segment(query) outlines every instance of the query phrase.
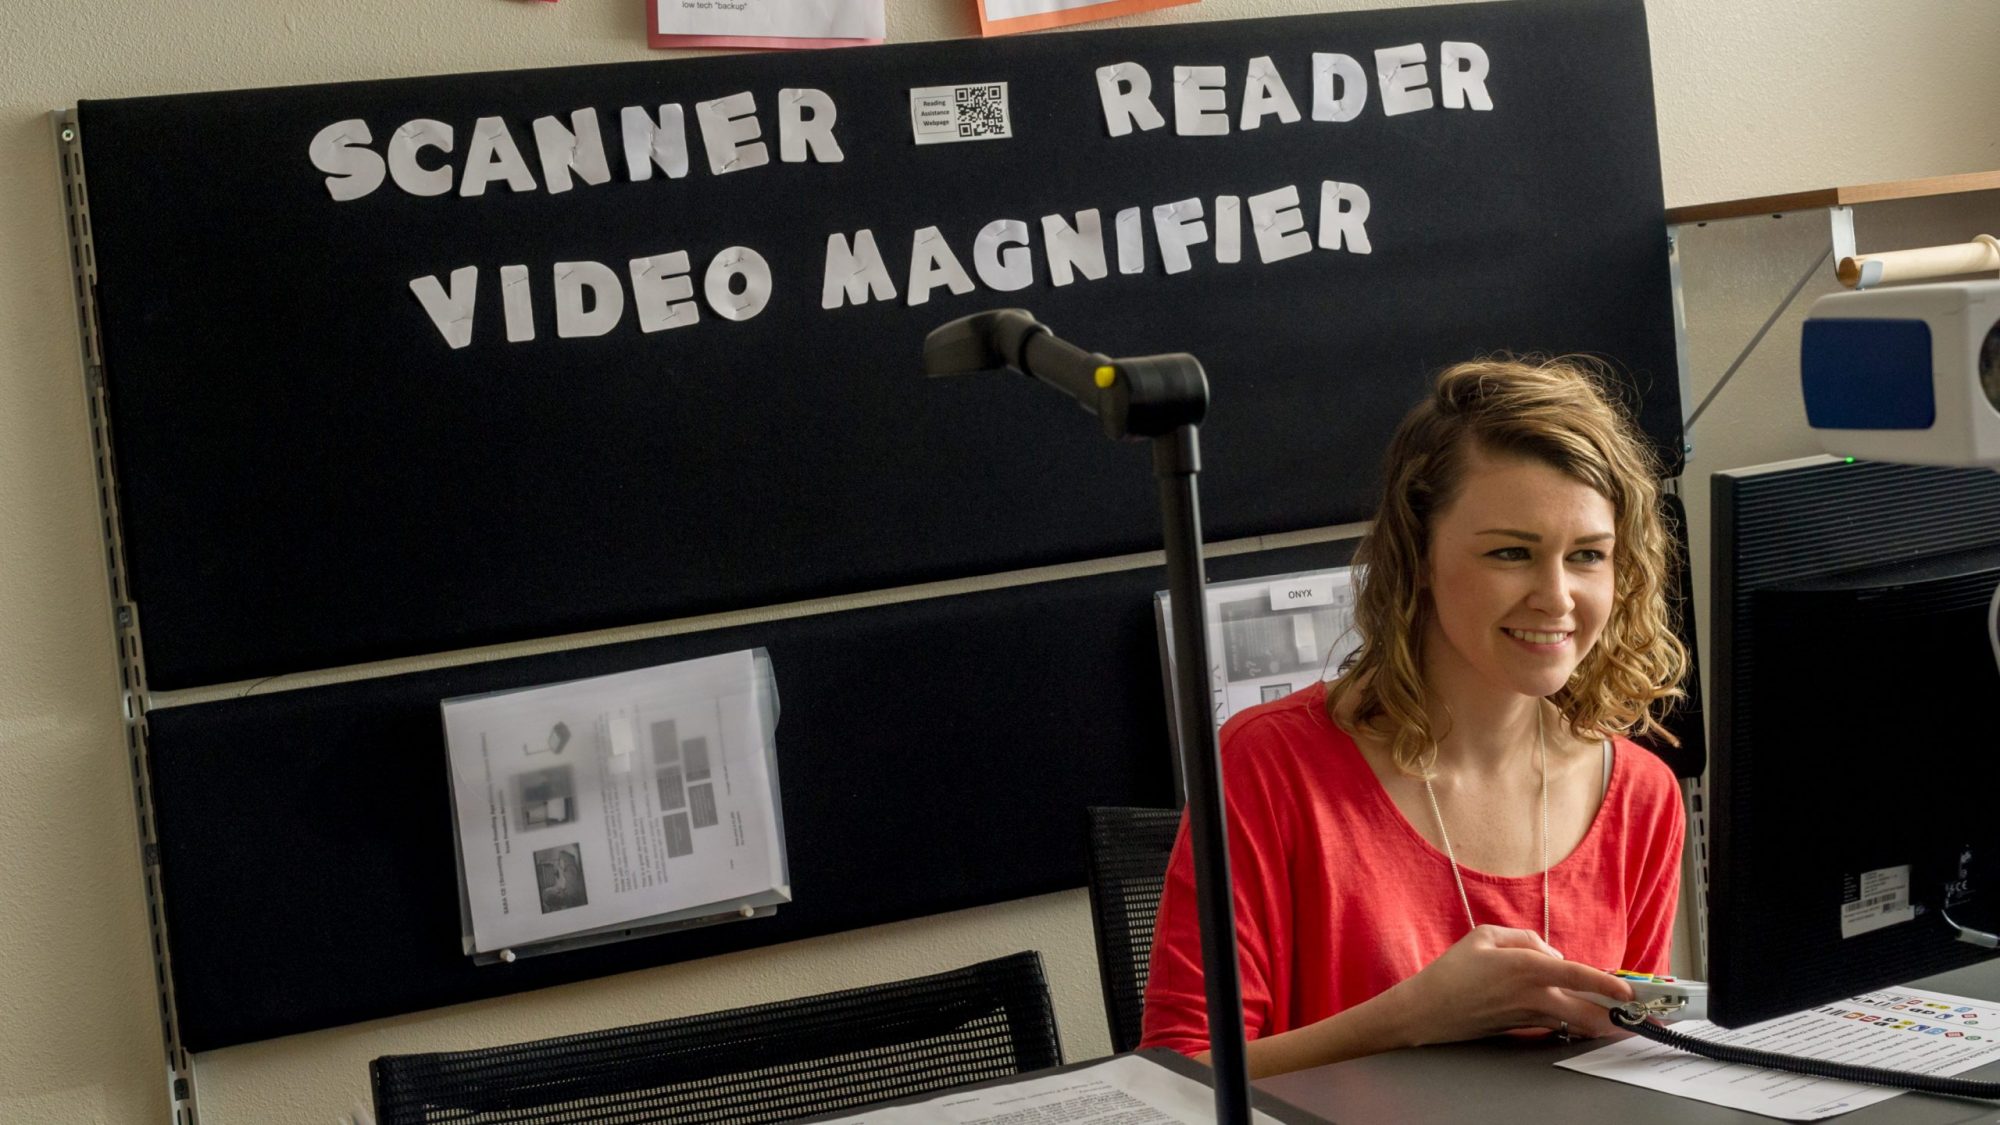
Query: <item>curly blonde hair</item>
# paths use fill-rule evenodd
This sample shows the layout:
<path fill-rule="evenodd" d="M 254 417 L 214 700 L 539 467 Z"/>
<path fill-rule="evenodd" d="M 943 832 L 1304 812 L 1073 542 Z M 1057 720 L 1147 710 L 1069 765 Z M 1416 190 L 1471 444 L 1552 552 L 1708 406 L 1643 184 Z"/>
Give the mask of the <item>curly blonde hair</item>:
<path fill-rule="evenodd" d="M 1583 739 L 1615 733 L 1652 734 L 1679 745 L 1658 720 L 1678 697 L 1688 662 L 1666 595 L 1676 565 L 1659 499 L 1657 461 L 1603 385 L 1605 373 L 1585 358 L 1500 357 L 1458 364 L 1439 374 L 1433 394 L 1406 416 L 1384 455 L 1383 492 L 1375 521 L 1357 549 L 1358 588 L 1354 622 L 1362 644 L 1327 691 L 1327 714 L 1353 734 L 1362 729 L 1387 739 L 1397 768 L 1413 776 L 1427 776 L 1434 762 L 1437 733 L 1427 712 L 1421 648 L 1431 604 L 1424 588 L 1433 518 L 1456 498 L 1466 473 L 1469 450 L 1526 458 L 1548 465 L 1607 498 L 1615 510 L 1614 599 L 1604 630 L 1564 686 L 1550 697 L 1573 735 Z"/>

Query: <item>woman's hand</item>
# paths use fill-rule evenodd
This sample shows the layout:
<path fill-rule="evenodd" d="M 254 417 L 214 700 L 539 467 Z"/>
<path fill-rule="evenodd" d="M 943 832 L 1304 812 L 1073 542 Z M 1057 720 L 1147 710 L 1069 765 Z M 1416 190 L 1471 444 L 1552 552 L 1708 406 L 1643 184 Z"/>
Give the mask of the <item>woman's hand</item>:
<path fill-rule="evenodd" d="M 1403 1047 L 1468 1039 L 1532 1028 L 1561 1029 L 1565 1023 L 1571 1035 L 1596 1036 L 1612 1032 L 1606 1007 L 1563 991 L 1595 992 L 1622 1001 L 1633 999 L 1629 984 L 1595 968 L 1562 960 L 1561 955 L 1530 931 L 1480 925 L 1413 977 L 1362 1003 L 1313 1024 L 1253 1040 L 1247 1044 L 1249 1071 L 1255 1078 L 1351 1059 Z M 1206 1052 L 1194 1058 L 1207 1063 Z"/>
<path fill-rule="evenodd" d="M 1530 1028 L 1567 1029 L 1570 1035 L 1594 1037 L 1612 1032 L 1606 1007 L 1563 990 L 1601 994 L 1622 1002 L 1632 998 L 1631 986 L 1604 971 L 1562 959 L 1562 955 L 1531 931 L 1483 925 L 1473 929 L 1423 970 L 1384 993 L 1404 1013 L 1409 1041 L 1418 1044 L 1457 1041 Z"/>

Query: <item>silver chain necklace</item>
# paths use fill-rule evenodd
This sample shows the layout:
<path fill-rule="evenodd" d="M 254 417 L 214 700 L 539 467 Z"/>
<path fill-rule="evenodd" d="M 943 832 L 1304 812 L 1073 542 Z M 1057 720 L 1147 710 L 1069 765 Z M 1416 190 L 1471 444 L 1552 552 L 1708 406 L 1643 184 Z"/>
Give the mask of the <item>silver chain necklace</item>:
<path fill-rule="evenodd" d="M 1543 918 L 1542 937 L 1546 945 L 1550 943 L 1550 901 L 1548 848 L 1549 830 L 1548 807 L 1548 787 L 1546 767 L 1546 743 L 1542 706 L 1537 702 L 1537 745 L 1541 790 L 1541 860 L 1543 891 Z M 1472 912 L 1459 865 L 1456 860 L 1429 774 L 1424 777 L 1424 785 L 1454 877 L 1459 895 L 1470 927 L 1476 929 L 1478 924 Z"/>

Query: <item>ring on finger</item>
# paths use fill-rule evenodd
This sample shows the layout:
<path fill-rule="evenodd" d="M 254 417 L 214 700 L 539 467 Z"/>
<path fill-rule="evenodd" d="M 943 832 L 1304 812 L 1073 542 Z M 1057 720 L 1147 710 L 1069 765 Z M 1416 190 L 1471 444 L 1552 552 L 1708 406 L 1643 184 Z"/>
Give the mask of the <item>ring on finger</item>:
<path fill-rule="evenodd" d="M 1563 1043 L 1569 1043 L 1573 1041 L 1567 1020 L 1559 1020 L 1559 1027 L 1556 1034 L 1556 1038 Z"/>

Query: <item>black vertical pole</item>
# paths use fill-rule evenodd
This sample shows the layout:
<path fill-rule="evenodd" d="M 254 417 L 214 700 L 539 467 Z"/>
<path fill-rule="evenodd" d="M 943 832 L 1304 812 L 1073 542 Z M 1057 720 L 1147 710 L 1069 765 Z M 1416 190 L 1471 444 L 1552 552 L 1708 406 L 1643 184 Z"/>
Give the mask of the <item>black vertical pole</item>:
<path fill-rule="evenodd" d="M 1198 495 L 1195 478 L 1199 470 L 1198 428 L 1190 423 L 1153 438 L 1154 467 L 1160 490 L 1176 670 L 1175 692 L 1182 770 L 1188 801 L 1216 1107 L 1217 1125 L 1250 1125 L 1249 1092 L 1238 954 L 1227 844 L 1226 817 L 1208 672 L 1209 656 L 1204 626 L 1205 594 Z"/>
<path fill-rule="evenodd" d="M 1218 1125 L 1250 1125 L 1249 1090 L 1239 968 L 1222 785 L 1208 675 L 1202 543 L 1196 477 L 1199 471 L 1198 426 L 1209 404 L 1206 376 L 1192 355 L 1177 353 L 1113 360 L 1058 339 L 1024 309 L 1000 309 L 963 317 L 929 332 L 923 350 L 925 372 L 932 376 L 958 375 L 1005 367 L 1022 372 L 1062 392 L 1099 420 L 1106 436 L 1114 440 L 1150 437 L 1163 517 L 1176 671 L 1174 690 L 1184 785 L 1187 793 Z"/>

